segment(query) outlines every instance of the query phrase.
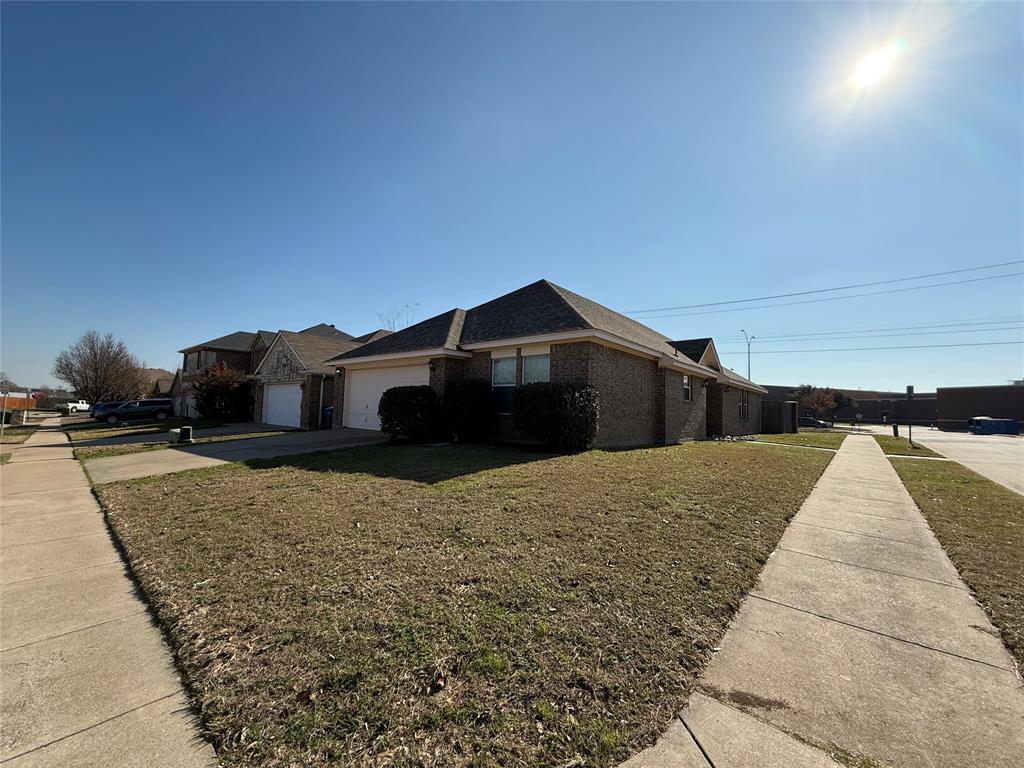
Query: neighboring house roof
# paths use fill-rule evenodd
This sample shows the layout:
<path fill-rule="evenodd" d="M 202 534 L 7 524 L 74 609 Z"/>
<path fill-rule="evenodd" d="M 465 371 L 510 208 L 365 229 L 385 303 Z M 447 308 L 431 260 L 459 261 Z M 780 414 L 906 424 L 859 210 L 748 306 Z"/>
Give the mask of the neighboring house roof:
<path fill-rule="evenodd" d="M 743 376 L 734 371 L 723 366 L 721 369 L 720 383 L 724 377 L 725 383 L 744 389 L 754 391 L 763 394 L 767 394 L 768 390 L 760 386 Z"/>
<path fill-rule="evenodd" d="M 379 329 L 354 338 L 353 341 L 363 344 L 368 343 L 392 334 L 395 331 L 384 329 Z"/>
<path fill-rule="evenodd" d="M 340 355 L 330 362 L 360 358 L 435 350 L 455 351 L 473 345 L 576 331 L 594 331 L 601 332 L 680 362 L 698 366 L 698 362 L 673 347 L 669 338 L 638 322 L 582 296 L 545 280 L 541 280 L 468 310 L 454 309 Z"/>
<path fill-rule="evenodd" d="M 302 334 L 307 334 L 324 336 L 332 338 L 341 337 L 348 341 L 354 338 L 349 334 L 335 328 L 334 324 L 321 323 L 302 330 L 297 333 Z"/>
<path fill-rule="evenodd" d="M 264 330 L 260 330 L 256 332 L 253 342 L 254 343 L 258 340 L 269 346 L 273 341 L 276 335 L 275 331 Z"/>
<path fill-rule="evenodd" d="M 153 391 L 157 393 L 164 393 L 169 392 L 173 383 L 173 377 L 166 378 L 159 378 L 154 381 Z"/>
<path fill-rule="evenodd" d="M 251 343 L 257 334 L 245 331 L 236 331 L 236 332 L 179 350 L 179 353 L 186 353 L 203 349 L 215 349 L 233 351 L 248 351 Z"/>
<path fill-rule="evenodd" d="M 454 309 L 380 338 L 343 354 L 338 355 L 326 362 L 358 356 L 371 356 L 397 354 L 424 350 L 448 349 L 453 351 L 457 349 L 466 313 L 463 309 Z"/>
<path fill-rule="evenodd" d="M 276 336 L 289 345 L 303 366 L 310 372 L 334 374 L 334 367 L 323 362 L 327 359 L 358 347 L 358 343 L 350 339 L 298 332 L 280 331 Z"/>

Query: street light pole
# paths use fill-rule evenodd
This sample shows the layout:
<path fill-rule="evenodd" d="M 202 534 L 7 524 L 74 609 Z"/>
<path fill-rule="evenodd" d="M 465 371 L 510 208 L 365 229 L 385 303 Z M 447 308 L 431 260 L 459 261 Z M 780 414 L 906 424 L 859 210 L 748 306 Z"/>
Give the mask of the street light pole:
<path fill-rule="evenodd" d="M 756 336 L 749 336 L 745 330 L 741 329 L 741 331 L 744 335 L 746 341 L 747 347 L 747 361 L 748 363 L 747 378 L 751 379 L 750 351 L 751 343 L 755 340 Z"/>

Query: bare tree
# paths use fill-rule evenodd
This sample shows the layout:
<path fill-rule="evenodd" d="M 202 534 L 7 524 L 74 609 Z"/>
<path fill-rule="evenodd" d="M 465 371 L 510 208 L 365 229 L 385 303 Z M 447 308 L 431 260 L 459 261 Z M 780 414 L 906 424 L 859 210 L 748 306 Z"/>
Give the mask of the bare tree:
<path fill-rule="evenodd" d="M 146 390 L 146 381 L 142 369 L 145 365 L 131 354 L 123 342 L 114 338 L 112 334 L 103 335 L 91 329 L 71 346 L 57 356 L 52 371 L 55 377 L 67 383 L 78 396 L 92 403 L 108 400 L 124 400 L 138 398 Z"/>
<path fill-rule="evenodd" d="M 0 371 L 0 392 L 8 392 L 18 387 L 9 377 L 5 371 Z"/>
<path fill-rule="evenodd" d="M 383 328 L 392 331 L 399 330 L 411 324 L 415 318 L 418 308 L 418 302 L 411 305 L 407 304 L 400 308 L 393 308 L 377 314 Z"/>

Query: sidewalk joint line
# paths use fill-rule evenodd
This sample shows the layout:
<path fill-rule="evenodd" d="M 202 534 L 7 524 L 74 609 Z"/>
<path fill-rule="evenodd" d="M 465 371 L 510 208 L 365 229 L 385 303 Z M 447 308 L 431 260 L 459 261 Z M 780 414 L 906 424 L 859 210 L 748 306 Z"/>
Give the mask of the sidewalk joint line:
<path fill-rule="evenodd" d="M 677 717 L 701 753 L 710 768 L 717 768 L 706 750 L 681 713 Z"/>
<path fill-rule="evenodd" d="M 979 664 L 1008 673 L 1016 678 L 1015 674 L 1011 669 L 984 661 L 941 649 L 911 640 L 905 639 L 830 616 L 794 606 L 751 592 L 750 596 L 759 600 L 845 626 L 888 639 L 970 662 Z"/>
<path fill-rule="evenodd" d="M 0 763 L 5 763 L 23 756 L 46 748 L 60 742 L 110 722 L 131 713 L 174 696 L 180 692 L 174 691 L 148 702 L 134 707 L 68 734 L 59 737 L 48 742 L 25 751 L 0 760 Z"/>
<path fill-rule="evenodd" d="M 846 561 L 815 554 L 799 550 L 792 549 L 780 546 L 776 549 L 783 551 L 819 559 L 829 562 L 845 565 L 851 567 L 885 574 L 924 582 L 946 587 L 970 593 L 970 589 L 965 586 L 960 586 L 950 583 L 924 577 L 913 576 L 883 569 L 866 566 Z"/>
<path fill-rule="evenodd" d="M 927 525 L 926 520 L 910 520 L 908 519 L 876 514 L 857 510 L 847 510 L 849 513 L 878 518 L 918 525 Z M 813 512 L 809 514 L 817 514 Z"/>
<path fill-rule="evenodd" d="M 121 558 L 113 561 L 99 563 L 88 566 L 60 571 L 3 582 L 2 587 L 6 588 L 11 585 L 17 584 L 69 574 L 76 573 L 84 571 L 116 564 L 123 564 Z"/>
<path fill-rule="evenodd" d="M 0 650 L 0 654 L 6 653 L 10 651 L 16 650 L 40 643 L 68 636 L 73 634 L 131 618 L 148 612 L 144 608 L 139 611 L 115 618 L 95 623 L 88 626 L 81 627 L 51 636 L 41 638 L 25 643 Z"/>
<path fill-rule="evenodd" d="M 0 547 L 0 551 L 4 551 L 16 548 L 60 541 L 71 539 L 75 539 L 101 535 L 106 535 L 106 531 L 95 532 L 58 537 L 36 541 L 10 545 L 4 547 Z"/>
<path fill-rule="evenodd" d="M 846 534 L 873 538 L 885 541 L 904 544 L 924 548 L 942 550 L 941 546 L 937 546 L 915 542 L 872 534 L 845 530 L 819 524 L 804 522 L 794 519 L 790 524 L 796 524 L 844 533 Z"/>

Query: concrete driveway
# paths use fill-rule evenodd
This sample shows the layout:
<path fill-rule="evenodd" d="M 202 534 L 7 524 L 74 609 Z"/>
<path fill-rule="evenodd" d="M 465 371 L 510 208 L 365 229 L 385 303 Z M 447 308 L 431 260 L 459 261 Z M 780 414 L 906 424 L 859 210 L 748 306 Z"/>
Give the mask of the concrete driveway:
<path fill-rule="evenodd" d="M 309 432 L 297 432 L 271 437 L 187 446 L 109 457 L 97 458 L 84 462 L 84 466 L 94 484 L 102 484 L 213 466 L 259 458 L 270 458 L 381 443 L 387 441 L 387 436 L 378 431 L 342 428 Z"/>
<path fill-rule="evenodd" d="M 913 430 L 914 440 L 929 448 L 1024 496 L 1024 439 L 1013 436 L 989 435 L 974 435 L 958 432 L 946 432 L 922 428 Z M 901 435 L 906 435 L 905 427 L 900 427 Z"/>

